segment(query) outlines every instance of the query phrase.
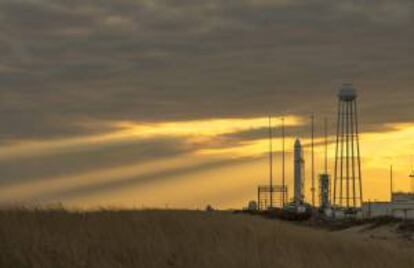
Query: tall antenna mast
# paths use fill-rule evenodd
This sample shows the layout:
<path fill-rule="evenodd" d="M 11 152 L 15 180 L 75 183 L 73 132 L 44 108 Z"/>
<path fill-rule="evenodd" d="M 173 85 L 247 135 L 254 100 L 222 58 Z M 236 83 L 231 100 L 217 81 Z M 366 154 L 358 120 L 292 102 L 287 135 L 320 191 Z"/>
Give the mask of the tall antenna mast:
<path fill-rule="evenodd" d="M 271 116 L 269 116 L 269 174 L 270 192 L 270 208 L 274 207 L 273 206 L 273 157 L 272 138 L 272 131 L 271 120 Z"/>
<path fill-rule="evenodd" d="M 312 205 L 314 208 L 315 204 L 315 179 L 314 156 L 314 115 L 312 115 L 311 118 L 311 166 L 312 186 L 311 190 L 312 194 Z"/>
<path fill-rule="evenodd" d="M 328 120 L 326 117 L 324 120 L 324 126 L 325 144 L 325 149 L 324 162 L 324 166 L 325 174 L 328 174 Z"/>
<path fill-rule="evenodd" d="M 411 178 L 411 193 L 414 193 L 414 175 L 413 162 L 413 158 L 411 155 L 410 159 L 411 163 L 411 169 L 409 177 Z"/>
<path fill-rule="evenodd" d="M 284 118 L 282 118 L 282 201 L 283 207 L 285 204 L 285 198 L 286 200 L 285 193 L 285 133 Z"/>
<path fill-rule="evenodd" d="M 392 203 L 393 200 L 393 167 L 391 164 L 390 169 L 390 199 Z"/>

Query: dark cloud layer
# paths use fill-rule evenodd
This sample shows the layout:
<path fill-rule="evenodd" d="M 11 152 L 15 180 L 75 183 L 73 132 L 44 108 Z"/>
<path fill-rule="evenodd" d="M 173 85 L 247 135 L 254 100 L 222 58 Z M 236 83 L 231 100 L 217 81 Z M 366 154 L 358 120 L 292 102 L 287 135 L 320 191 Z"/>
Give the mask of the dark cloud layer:
<path fill-rule="evenodd" d="M 336 88 L 344 81 L 353 81 L 360 90 L 360 103 L 362 122 L 373 124 L 414 120 L 412 110 L 414 95 L 412 78 L 414 41 L 413 2 L 407 0 L 385 1 L 333 1 L 321 0 L 269 1 L 265 0 L 197 1 L 166 1 L 30 0 L 0 0 L 0 109 L 1 137 L 5 139 L 26 137 L 33 138 L 52 137 L 107 130 L 86 128 L 84 124 L 73 127 L 80 120 L 179 120 L 216 117 L 241 117 L 285 113 L 303 115 L 314 112 L 320 115 L 334 113 Z"/>

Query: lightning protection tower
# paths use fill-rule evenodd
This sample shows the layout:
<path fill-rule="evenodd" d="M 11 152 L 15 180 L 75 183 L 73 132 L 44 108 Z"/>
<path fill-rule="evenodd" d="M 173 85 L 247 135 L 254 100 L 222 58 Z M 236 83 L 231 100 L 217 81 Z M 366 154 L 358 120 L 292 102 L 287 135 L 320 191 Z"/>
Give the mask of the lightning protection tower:
<path fill-rule="evenodd" d="M 354 209 L 360 207 L 363 201 L 361 166 L 357 108 L 357 95 L 356 91 L 351 84 L 343 84 L 338 94 L 338 109 L 337 130 L 334 179 L 334 190 L 332 203 L 336 207 L 348 209 Z"/>

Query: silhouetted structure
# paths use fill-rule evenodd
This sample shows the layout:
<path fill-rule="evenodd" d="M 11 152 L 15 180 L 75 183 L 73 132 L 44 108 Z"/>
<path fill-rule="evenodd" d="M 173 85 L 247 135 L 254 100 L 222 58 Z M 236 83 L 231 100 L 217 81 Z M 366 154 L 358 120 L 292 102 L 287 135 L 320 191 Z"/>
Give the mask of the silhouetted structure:
<path fill-rule="evenodd" d="M 409 176 L 411 180 L 411 193 L 413 193 L 414 195 L 414 170 L 412 167 L 412 170 Z"/>
<path fill-rule="evenodd" d="M 273 189 L 273 148 L 272 143 L 273 139 L 272 132 L 272 127 L 271 116 L 269 116 L 269 129 L 268 127 L 269 133 L 269 181 L 270 189 Z M 269 203 L 271 209 L 273 206 L 273 191 L 269 191 L 270 198 L 270 202 Z"/>
<path fill-rule="evenodd" d="M 337 131 L 336 146 L 334 182 L 333 186 L 334 190 L 332 203 L 336 207 L 351 209 L 360 207 L 363 201 L 361 166 L 360 154 L 359 137 L 357 109 L 357 95 L 355 90 L 351 84 L 344 84 L 338 94 L 338 108 Z"/>
<path fill-rule="evenodd" d="M 303 204 L 304 202 L 304 170 L 305 172 L 304 164 L 305 164 L 302 146 L 299 139 L 296 139 L 294 146 L 294 201 L 296 205 Z"/>
<path fill-rule="evenodd" d="M 320 208 L 324 209 L 329 207 L 330 205 L 329 199 L 330 185 L 330 179 L 329 175 L 325 173 L 326 174 L 320 174 L 319 177 L 319 182 L 320 190 L 319 188 L 320 194 Z"/>
<path fill-rule="evenodd" d="M 275 185 L 274 184 L 271 188 L 269 185 L 260 185 L 262 186 L 258 186 L 258 202 L 257 202 L 259 211 L 260 210 L 266 210 L 270 208 L 282 208 L 283 206 L 283 198 L 287 198 L 288 196 L 288 190 L 287 186 Z"/>
<path fill-rule="evenodd" d="M 269 125 L 268 129 L 269 141 L 269 185 L 264 185 L 258 186 L 258 196 L 257 205 L 259 210 L 264 210 L 283 207 L 288 194 L 287 187 L 284 183 L 284 177 L 283 180 L 283 185 L 274 185 L 273 178 L 273 145 L 272 140 L 273 142 L 272 119 L 269 115 Z"/>
<path fill-rule="evenodd" d="M 315 196 L 316 192 L 315 183 L 315 166 L 314 147 L 314 115 L 312 115 L 311 118 L 311 189 L 312 201 L 312 205 L 314 208 L 316 204 L 315 201 Z"/>
<path fill-rule="evenodd" d="M 282 118 L 281 133 L 282 131 L 282 187 L 286 188 L 285 176 L 286 178 L 285 165 L 285 129 L 284 118 Z M 286 204 L 287 196 L 286 197 L 284 191 L 282 194 L 282 204 L 283 206 Z"/>

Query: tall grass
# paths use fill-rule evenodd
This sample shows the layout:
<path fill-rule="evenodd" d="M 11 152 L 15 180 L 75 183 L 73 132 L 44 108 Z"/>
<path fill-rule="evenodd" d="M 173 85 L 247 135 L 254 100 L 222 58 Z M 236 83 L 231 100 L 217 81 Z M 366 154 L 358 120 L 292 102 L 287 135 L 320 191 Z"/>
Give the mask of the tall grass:
<path fill-rule="evenodd" d="M 414 251 L 395 248 L 391 245 L 372 241 L 362 241 L 336 233 L 315 230 L 273 220 L 266 220 L 258 217 L 216 212 L 164 211 L 103 211 L 87 213 L 70 213 L 63 210 L 47 211 L 10 210 L 0 212 L 0 266 L 13 268 L 24 267 L 61 268 L 84 267 L 145 267 L 186 267 L 190 268 L 205 267 L 212 268 L 216 267 L 235 268 L 250 267 L 254 268 L 265 267 L 316 267 L 321 268 L 348 267 L 414 267 Z"/>

